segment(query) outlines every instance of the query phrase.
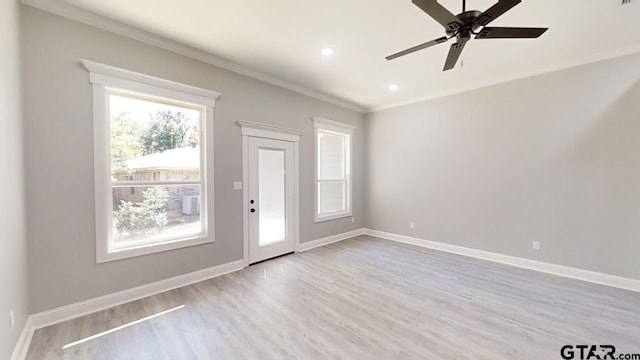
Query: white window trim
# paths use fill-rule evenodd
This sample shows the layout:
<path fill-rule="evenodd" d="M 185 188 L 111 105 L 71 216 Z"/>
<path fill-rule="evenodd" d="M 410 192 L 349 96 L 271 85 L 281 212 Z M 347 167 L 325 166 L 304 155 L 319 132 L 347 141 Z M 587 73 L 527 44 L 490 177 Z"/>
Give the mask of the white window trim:
<path fill-rule="evenodd" d="M 352 198 L 353 191 L 352 187 L 353 163 L 353 134 L 358 127 L 319 117 L 312 117 L 314 129 L 314 196 L 315 200 L 314 209 L 314 220 L 316 223 L 344 218 L 352 216 L 353 201 Z M 347 173 L 345 177 L 347 192 L 347 203 L 346 210 L 322 215 L 318 213 L 318 150 L 317 140 L 319 130 L 331 131 L 343 134 L 349 137 L 348 165 L 346 169 Z"/>
<path fill-rule="evenodd" d="M 154 77 L 82 59 L 81 62 L 91 75 L 89 80 L 93 88 L 94 161 L 96 240 L 96 261 L 100 263 L 196 245 L 213 242 L 215 233 L 214 218 L 214 209 L 213 138 L 213 112 L 215 101 L 221 94 L 217 92 Z M 109 242 L 112 214 L 112 192 L 110 180 L 111 175 L 110 152 L 110 134 L 107 127 L 109 123 L 107 117 L 107 96 L 108 88 L 146 94 L 179 101 L 205 107 L 205 117 L 202 122 L 202 130 L 207 138 L 200 144 L 201 152 L 201 176 L 203 181 L 201 193 L 206 197 L 201 202 L 203 217 L 206 221 L 203 225 L 205 235 L 165 241 L 161 243 L 143 245 L 109 252 Z"/>

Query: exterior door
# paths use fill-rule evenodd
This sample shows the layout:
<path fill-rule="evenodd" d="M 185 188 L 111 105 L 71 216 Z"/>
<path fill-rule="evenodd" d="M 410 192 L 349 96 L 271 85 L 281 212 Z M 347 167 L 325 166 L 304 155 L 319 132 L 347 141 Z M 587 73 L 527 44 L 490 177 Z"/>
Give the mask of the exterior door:
<path fill-rule="evenodd" d="M 256 137 L 248 137 L 249 208 L 249 262 L 253 263 L 295 251 L 294 194 L 294 146 L 293 142 Z"/>

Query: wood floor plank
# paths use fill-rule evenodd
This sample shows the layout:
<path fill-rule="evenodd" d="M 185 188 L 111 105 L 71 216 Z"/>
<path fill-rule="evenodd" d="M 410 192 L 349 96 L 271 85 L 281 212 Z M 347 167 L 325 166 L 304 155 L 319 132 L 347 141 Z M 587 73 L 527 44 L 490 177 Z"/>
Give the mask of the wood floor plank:
<path fill-rule="evenodd" d="M 364 236 L 360 236 L 303 253 L 294 254 L 255 265 L 246 269 L 35 331 L 27 359 L 371 359 L 557 359 L 564 344 L 614 344 L 620 352 L 640 352 L 640 294 L 508 266 Z M 182 305 L 182 308 L 64 350 L 64 345 Z"/>

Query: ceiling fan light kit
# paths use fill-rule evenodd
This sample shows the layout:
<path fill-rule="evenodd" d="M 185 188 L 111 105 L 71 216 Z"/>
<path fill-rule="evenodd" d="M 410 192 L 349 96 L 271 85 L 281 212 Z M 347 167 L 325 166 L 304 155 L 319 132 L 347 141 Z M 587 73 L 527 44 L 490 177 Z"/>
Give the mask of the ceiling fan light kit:
<path fill-rule="evenodd" d="M 492 27 L 486 26 L 521 2 L 521 0 L 500 0 L 486 11 L 466 10 L 466 0 L 463 0 L 463 9 L 462 13 L 455 15 L 435 0 L 411 0 L 414 4 L 444 27 L 446 36 L 417 45 L 386 57 L 387 60 L 392 60 L 402 56 L 446 42 L 450 39 L 456 37 L 456 42 L 450 48 L 443 71 L 453 69 L 458 61 L 466 44 L 473 34 L 476 39 L 494 39 L 537 38 L 549 29 L 547 28 L 499 27 Z"/>

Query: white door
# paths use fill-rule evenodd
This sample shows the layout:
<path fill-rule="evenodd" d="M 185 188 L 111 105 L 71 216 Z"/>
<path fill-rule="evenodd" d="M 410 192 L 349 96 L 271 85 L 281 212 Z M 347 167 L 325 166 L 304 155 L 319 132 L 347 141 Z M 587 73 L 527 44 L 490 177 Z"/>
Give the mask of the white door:
<path fill-rule="evenodd" d="M 295 248 L 294 221 L 294 147 L 293 142 L 255 137 L 249 137 L 248 141 L 249 221 L 249 262 L 253 263 L 288 253 L 293 252 Z"/>

